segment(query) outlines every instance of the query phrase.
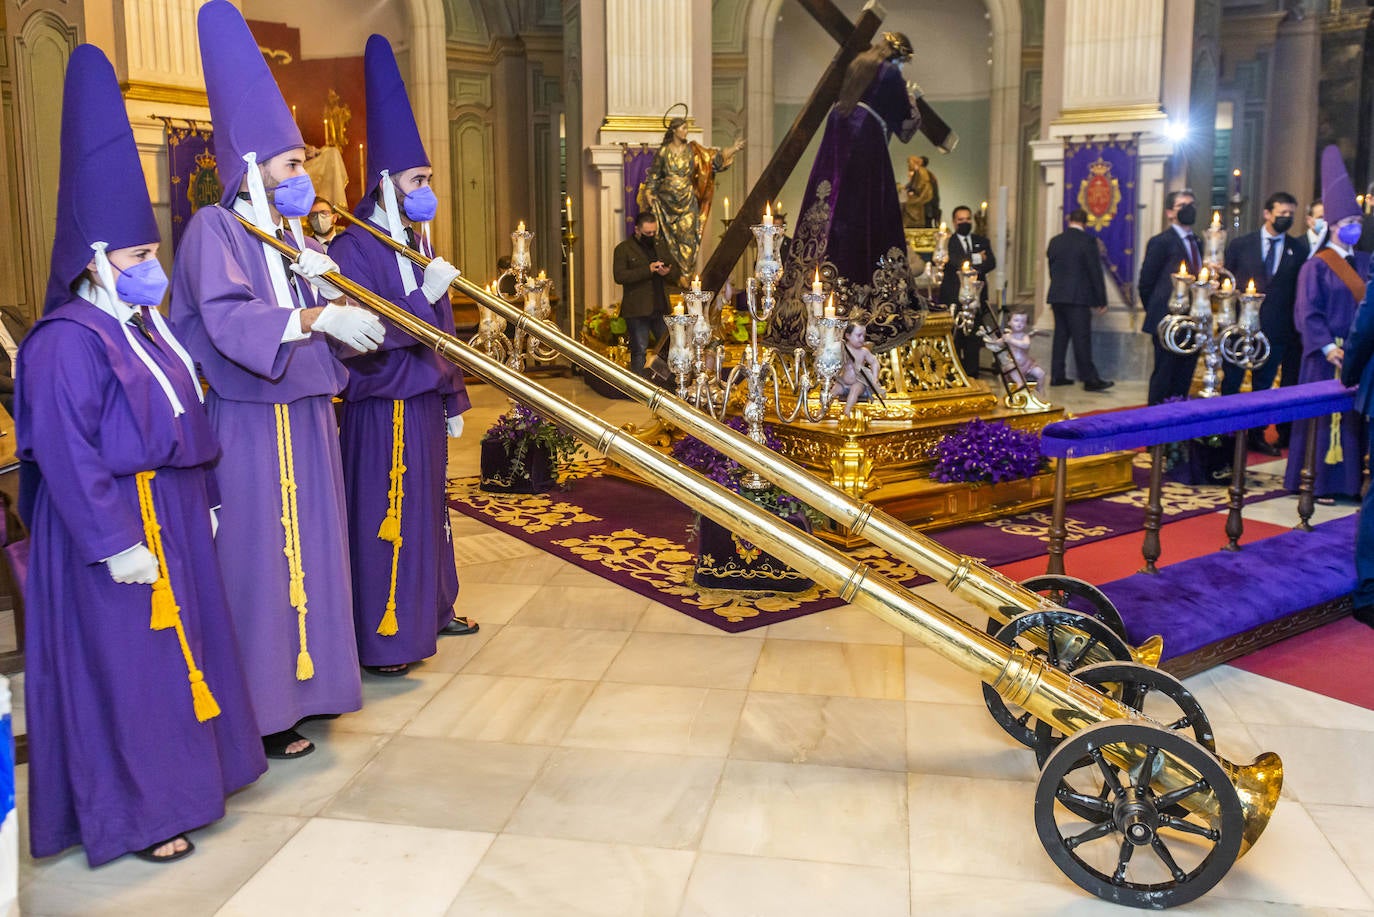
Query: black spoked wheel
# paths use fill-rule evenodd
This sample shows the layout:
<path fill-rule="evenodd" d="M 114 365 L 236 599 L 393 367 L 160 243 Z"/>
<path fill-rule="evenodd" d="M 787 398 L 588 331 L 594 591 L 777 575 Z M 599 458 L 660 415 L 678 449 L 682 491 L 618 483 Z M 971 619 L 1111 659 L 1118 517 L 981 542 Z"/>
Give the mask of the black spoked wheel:
<path fill-rule="evenodd" d="M 1002 626 L 995 635 L 1003 643 L 1023 649 L 1032 655 L 1044 658 L 1047 663 L 1065 672 L 1072 672 L 1081 667 L 1091 658 L 1104 652 L 1111 658 L 1119 660 L 1132 660 L 1131 649 L 1117 633 L 1100 620 L 1067 610 L 1041 610 L 1021 614 Z M 1036 726 L 1038 722 L 1030 712 L 1009 704 L 986 682 L 983 687 L 986 706 L 996 722 L 1010 735 L 1023 745 L 1034 748 L 1037 742 Z"/>
<path fill-rule="evenodd" d="M 1038 836 L 1053 862 L 1077 885 L 1102 899 L 1134 907 L 1162 909 L 1195 900 L 1217 884 L 1240 855 L 1245 818 L 1239 795 L 1213 752 L 1178 732 L 1119 719 L 1095 724 L 1063 740 L 1047 761 L 1036 790 L 1035 819 Z M 1087 808 L 1095 817 L 1085 819 L 1077 810 Z M 1168 790 L 1162 785 L 1165 774 L 1169 776 Z M 1191 813 L 1207 811 L 1207 817 Z"/>
<path fill-rule="evenodd" d="M 1105 662 L 1082 667 L 1074 671 L 1074 677 L 1101 690 L 1121 703 L 1149 716 L 1166 729 L 1188 735 L 1214 755 L 1216 749 L 1210 721 L 1198 701 L 1177 678 L 1161 670 L 1131 662 Z M 1043 769 L 1052 752 L 1063 742 L 1064 735 L 1045 721 L 1035 721 L 1036 743 L 1034 747 L 1038 765 Z M 1061 800 L 1064 805 L 1084 818 L 1098 822 L 1103 817 L 1101 808 L 1096 805 L 1081 806 L 1070 796 Z M 1078 762 L 1081 767 L 1092 767 L 1092 760 L 1086 756 Z M 1169 814 L 1182 817 L 1187 811 L 1175 806 Z"/>
<path fill-rule="evenodd" d="M 1123 640 L 1128 639 L 1123 620 L 1111 600 L 1094 585 L 1078 578 L 1065 575 L 1046 574 L 1028 578 L 1020 583 L 1023 587 L 1046 597 L 1061 607 L 1102 621 L 1114 630 Z M 1002 625 L 994 619 L 990 619 L 987 633 L 996 634 Z"/>

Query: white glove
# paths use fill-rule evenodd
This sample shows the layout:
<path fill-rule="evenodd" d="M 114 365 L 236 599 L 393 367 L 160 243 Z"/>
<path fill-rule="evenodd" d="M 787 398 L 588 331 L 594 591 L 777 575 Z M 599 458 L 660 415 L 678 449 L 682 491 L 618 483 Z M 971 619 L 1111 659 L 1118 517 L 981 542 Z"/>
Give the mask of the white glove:
<path fill-rule="evenodd" d="M 109 558 L 104 561 L 112 578 L 116 583 L 127 584 L 141 584 L 152 585 L 158 579 L 159 569 L 157 559 L 142 542 Z"/>
<path fill-rule="evenodd" d="M 210 515 L 212 534 L 212 539 L 216 537 L 219 525 L 217 507 L 211 507 L 209 511 Z"/>
<path fill-rule="evenodd" d="M 300 275 L 308 279 L 327 300 L 332 301 L 342 298 L 344 294 L 337 287 L 321 278 L 324 273 L 339 272 L 339 267 L 335 261 L 321 252 L 307 248 L 300 251 L 291 269 Z"/>
<path fill-rule="evenodd" d="M 464 427 L 464 421 L 462 415 L 456 415 L 447 418 L 446 422 L 447 434 L 449 438 L 457 438 L 461 437 Z"/>
<path fill-rule="evenodd" d="M 432 304 L 438 302 L 440 298 L 446 295 L 451 282 L 459 276 L 461 272 L 449 262 L 441 257 L 435 257 L 426 267 L 424 271 L 421 289 L 427 300 Z"/>
<path fill-rule="evenodd" d="M 373 352 L 384 339 L 385 331 L 380 321 L 371 312 L 356 306 L 328 304 L 314 321 L 312 330 L 324 333 L 359 352 Z"/>

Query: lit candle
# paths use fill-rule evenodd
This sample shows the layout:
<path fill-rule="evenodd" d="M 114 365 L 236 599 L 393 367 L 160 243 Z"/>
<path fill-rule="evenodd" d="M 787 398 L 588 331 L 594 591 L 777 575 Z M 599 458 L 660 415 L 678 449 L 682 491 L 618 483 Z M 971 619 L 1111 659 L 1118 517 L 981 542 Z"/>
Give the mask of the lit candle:
<path fill-rule="evenodd" d="M 693 277 L 695 278 L 691 281 L 691 288 L 693 292 L 700 292 L 702 288 L 699 275 Z"/>
<path fill-rule="evenodd" d="M 1246 295 L 1256 295 L 1256 290 L 1254 279 L 1250 279 L 1248 283 L 1245 291 Z"/>
<path fill-rule="evenodd" d="M 773 224 L 773 218 L 770 205 L 766 204 L 763 219 L 762 225 L 766 227 L 771 227 Z"/>
<path fill-rule="evenodd" d="M 938 230 L 942 233 L 947 233 L 948 231 L 946 222 L 942 221 Z"/>
<path fill-rule="evenodd" d="M 1180 266 L 1178 272 L 1179 275 L 1186 275 L 1188 272 L 1188 266 L 1186 261 L 1180 263 Z"/>
<path fill-rule="evenodd" d="M 293 119 L 293 123 L 297 118 L 297 107 L 294 103 L 291 107 Z"/>
<path fill-rule="evenodd" d="M 1198 277 L 1198 283 L 1207 283 L 1210 277 L 1209 270 L 1204 266 L 1200 271 Z"/>
<path fill-rule="evenodd" d="M 1212 220 L 1211 225 L 1214 228 L 1220 228 L 1221 224 L 1221 219 L 1219 211 L 1214 211 Z"/>
<path fill-rule="evenodd" d="M 1241 181 L 1242 171 L 1238 168 L 1233 170 L 1233 194 L 1238 197 L 1241 195 Z"/>
<path fill-rule="evenodd" d="M 673 314 L 676 316 L 680 316 L 684 315 L 684 307 L 680 302 L 673 307 Z"/>
<path fill-rule="evenodd" d="M 962 266 L 961 271 L 967 272 L 967 271 L 971 270 L 971 266 L 969 261 L 965 261 Z"/>
<path fill-rule="evenodd" d="M 985 215 L 988 208 L 988 203 L 986 200 L 981 202 L 980 207 L 981 212 Z"/>
<path fill-rule="evenodd" d="M 567 214 L 571 219 L 573 211 L 572 208 L 572 203 L 570 195 L 565 197 L 565 205 Z"/>
<path fill-rule="evenodd" d="M 358 148 L 359 166 L 360 180 L 365 183 L 366 180 L 365 150 L 364 150 L 364 143 L 359 143 Z"/>
<path fill-rule="evenodd" d="M 834 294 L 832 293 L 829 298 L 824 310 L 824 318 L 832 319 L 836 317 L 836 311 L 834 305 Z"/>
<path fill-rule="evenodd" d="M 329 118 L 323 118 L 324 140 L 324 145 L 329 146 Z"/>
<path fill-rule="evenodd" d="M 1229 292 L 1233 290 L 1233 284 L 1231 278 L 1224 278 L 1221 288 L 1222 292 Z"/>
<path fill-rule="evenodd" d="M 819 271 L 817 267 L 812 286 L 812 293 L 816 295 L 821 295 L 823 292 L 823 286 L 819 275 Z"/>
<path fill-rule="evenodd" d="M 537 280 L 543 281 L 547 280 L 547 276 L 545 270 L 541 269 L 539 272 Z"/>
<path fill-rule="evenodd" d="M 525 224 L 523 220 L 518 221 L 517 232 L 525 232 Z"/>
<path fill-rule="evenodd" d="M 730 217 L 730 200 L 727 195 L 723 200 L 724 212 L 724 218 L 728 220 Z"/>

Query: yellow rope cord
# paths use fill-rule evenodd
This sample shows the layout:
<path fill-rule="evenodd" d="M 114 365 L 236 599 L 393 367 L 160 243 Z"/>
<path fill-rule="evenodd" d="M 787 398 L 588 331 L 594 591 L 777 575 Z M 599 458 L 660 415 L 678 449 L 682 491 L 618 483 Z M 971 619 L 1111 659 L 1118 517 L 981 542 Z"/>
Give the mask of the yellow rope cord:
<path fill-rule="evenodd" d="M 1342 463 L 1344 458 L 1341 440 L 1341 412 L 1336 412 L 1332 414 L 1329 436 L 1328 448 L 1323 462 L 1327 465 L 1338 465 Z M 1334 339 L 1335 347 L 1342 348 L 1344 338 L 1338 337 Z M 1341 371 L 1338 367 L 1335 371 L 1335 378 L 1339 380 Z"/>
<path fill-rule="evenodd" d="M 294 461 L 288 404 L 275 404 L 277 441 L 282 508 L 282 521 L 284 533 L 284 553 L 288 562 L 290 604 L 297 610 L 299 648 L 296 673 L 297 680 L 308 680 L 314 677 L 313 659 L 309 656 L 306 629 L 307 599 L 304 583 L 305 576 L 302 563 L 297 497 L 297 486 L 294 476 Z"/>
<path fill-rule="evenodd" d="M 399 555 L 403 540 L 401 533 L 402 502 L 404 495 L 403 477 L 406 470 L 404 463 L 404 401 L 396 399 L 393 403 L 393 437 L 388 509 L 379 529 L 377 537 L 393 544 L 389 590 L 385 611 L 376 631 L 381 636 L 393 636 L 399 631 L 396 616 L 396 591 Z"/>
<path fill-rule="evenodd" d="M 151 481 L 156 474 L 152 470 L 136 473 L 135 478 L 146 542 L 158 565 L 158 576 L 152 588 L 150 629 L 156 631 L 170 628 L 175 630 L 187 669 L 192 692 L 193 708 L 198 721 L 204 722 L 219 715 L 221 711 L 206 682 L 202 671 L 197 667 L 184 630 L 175 596 L 170 583 L 169 570 L 161 537 L 161 526 L 158 521 L 151 491 Z"/>

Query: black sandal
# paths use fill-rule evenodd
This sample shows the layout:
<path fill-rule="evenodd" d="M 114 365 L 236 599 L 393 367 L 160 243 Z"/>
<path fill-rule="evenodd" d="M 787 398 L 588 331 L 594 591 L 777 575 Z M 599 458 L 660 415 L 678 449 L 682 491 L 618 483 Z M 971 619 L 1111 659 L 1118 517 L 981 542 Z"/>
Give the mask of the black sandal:
<path fill-rule="evenodd" d="M 161 864 L 170 863 L 185 858 L 195 851 L 195 845 L 183 834 L 179 834 L 173 837 L 140 850 L 132 851 L 135 856 L 147 862 Z M 172 843 L 179 839 L 185 841 L 187 846 L 184 850 L 165 855 L 158 855 L 154 852 L 168 843 Z"/>
<path fill-rule="evenodd" d="M 407 675 L 410 667 L 409 663 L 404 664 L 383 666 L 363 666 L 364 669 L 370 673 L 382 677 L 399 677 Z"/>
<path fill-rule="evenodd" d="M 292 729 L 267 735 L 262 737 L 266 757 L 273 759 L 293 759 L 309 755 L 316 749 L 312 741 L 304 750 L 288 753 L 287 748 L 294 743 L 304 740 L 309 741 L 306 737 Z"/>
<path fill-rule="evenodd" d="M 466 617 L 456 617 L 438 631 L 439 634 L 448 636 L 473 634 L 479 631 L 480 627 L 478 623 Z"/>

